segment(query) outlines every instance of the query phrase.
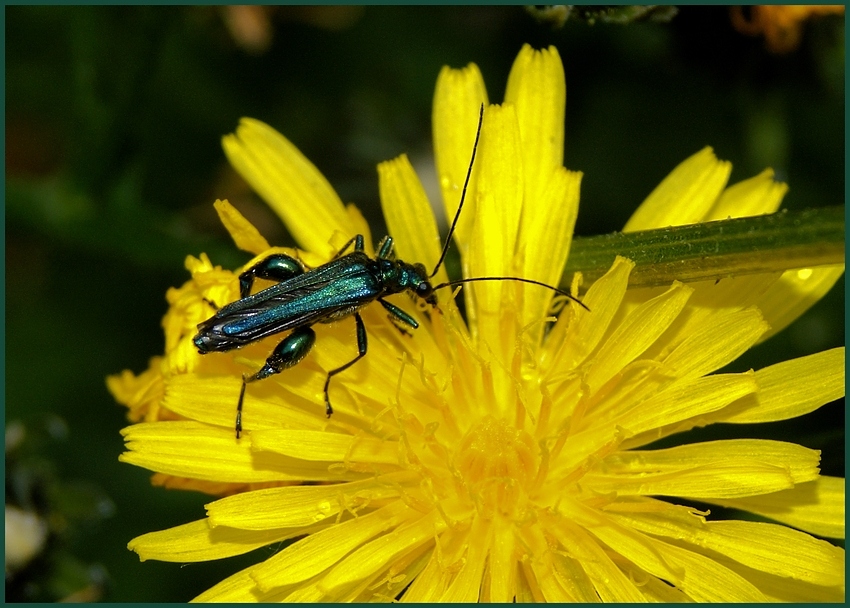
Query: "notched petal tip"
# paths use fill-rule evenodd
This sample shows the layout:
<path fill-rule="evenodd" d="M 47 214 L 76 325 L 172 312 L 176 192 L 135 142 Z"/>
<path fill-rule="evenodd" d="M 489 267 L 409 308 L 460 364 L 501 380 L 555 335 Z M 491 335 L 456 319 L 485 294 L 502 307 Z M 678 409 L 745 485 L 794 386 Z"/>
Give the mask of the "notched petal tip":
<path fill-rule="evenodd" d="M 537 51 L 525 45 L 514 63 L 508 81 L 504 102 L 515 105 L 520 129 L 524 169 L 526 174 L 525 187 L 526 199 L 534 199 L 545 188 L 553 171 L 563 163 L 566 86 L 563 66 L 557 51 L 554 47 Z"/>
<path fill-rule="evenodd" d="M 488 105 L 488 96 L 481 73 L 475 64 L 471 63 L 464 69 L 443 68 L 438 76 L 434 98 L 432 116 L 435 163 L 447 217 L 453 217 L 457 209 L 470 161 L 481 104 Z M 471 209 L 458 225 L 455 235 L 460 243 L 467 242 L 472 221 L 468 217 L 474 214 Z M 470 186 L 475 180 L 474 175 Z"/>
<path fill-rule="evenodd" d="M 396 158 L 378 164 L 379 189 L 382 208 L 389 232 L 395 238 L 395 247 L 399 257 L 409 262 L 423 262 L 430 271 L 439 259 L 441 243 L 432 208 L 424 188 L 407 156 L 403 154 Z"/>
<path fill-rule="evenodd" d="M 269 249 L 269 244 L 254 226 L 232 205 L 226 200 L 218 199 L 213 205 L 222 223 L 233 239 L 237 247 L 242 250 L 257 255 Z"/>
<path fill-rule="evenodd" d="M 773 169 L 767 168 L 757 175 L 728 187 L 719 198 L 714 206 L 703 221 L 718 220 L 751 216 L 773 213 L 777 211 L 788 189 L 788 184 L 775 180 Z"/>
<path fill-rule="evenodd" d="M 327 247 L 327 233 L 337 230 L 347 233 L 353 233 L 344 207 L 336 192 L 316 167 L 284 136 L 268 125 L 254 119 L 242 118 L 235 133 L 224 137 L 221 142 L 226 155 L 234 168 L 269 205 L 282 220 L 302 248 L 311 251 L 325 251 Z"/>
<path fill-rule="evenodd" d="M 703 222 L 726 186 L 732 168 L 730 162 L 719 160 L 711 147 L 707 146 L 678 165 L 652 192 L 639 207 L 626 224 L 623 231 L 628 232 L 671 226 L 676 226 Z"/>

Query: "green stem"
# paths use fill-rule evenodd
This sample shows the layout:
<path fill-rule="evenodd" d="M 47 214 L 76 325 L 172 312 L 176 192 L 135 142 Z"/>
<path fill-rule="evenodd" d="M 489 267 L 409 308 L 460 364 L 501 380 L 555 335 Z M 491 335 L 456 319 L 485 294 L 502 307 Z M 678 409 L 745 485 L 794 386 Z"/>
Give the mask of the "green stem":
<path fill-rule="evenodd" d="M 630 276 L 629 287 L 644 287 L 668 285 L 675 280 L 686 282 L 713 280 L 736 276 L 844 263 L 844 206 L 836 206 L 798 211 L 782 211 L 769 215 L 717 221 L 637 232 L 574 238 L 569 258 L 562 281 L 562 287 L 568 286 L 574 272 L 582 271 L 584 285 L 589 286 L 609 269 L 617 255 L 631 259 L 636 265 Z"/>

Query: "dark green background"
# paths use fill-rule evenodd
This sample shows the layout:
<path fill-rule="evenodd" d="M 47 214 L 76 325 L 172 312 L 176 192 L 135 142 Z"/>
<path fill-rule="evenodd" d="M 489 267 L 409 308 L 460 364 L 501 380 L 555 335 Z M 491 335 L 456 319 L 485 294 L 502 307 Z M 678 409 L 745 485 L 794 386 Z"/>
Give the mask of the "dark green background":
<path fill-rule="evenodd" d="M 149 487 L 148 472 L 117 462 L 125 413 L 106 392 L 104 376 L 128 368 L 140 373 L 163 347 L 161 326 L 166 288 L 184 283 L 183 258 L 206 250 L 216 263 L 234 267 L 246 260 L 219 225 L 211 202 L 229 197 L 274 245 L 292 244 L 276 218 L 240 186 L 225 162 L 219 141 L 244 115 L 264 120 L 285 134 L 323 171 L 345 201 L 358 204 L 378 235 L 382 233 L 375 164 L 404 152 L 418 160 L 431 155 L 430 114 L 434 83 L 442 65 L 479 64 L 492 101 L 501 100 L 510 66 L 523 43 L 557 46 L 567 74 L 566 166 L 584 172 L 577 233 L 587 235 L 618 230 L 637 205 L 674 166 L 707 144 L 734 164 L 733 183 L 772 165 L 791 188 L 784 205 L 791 209 L 842 204 L 844 193 L 844 34 L 842 17 L 808 23 L 801 48 L 786 56 L 766 53 L 762 40 L 734 32 L 725 7 L 683 7 L 670 24 L 638 23 L 629 26 L 576 21 L 556 30 L 517 7 L 278 9 L 273 13 L 274 39 L 266 53 L 251 54 L 234 45 L 217 7 L 6 7 L 6 423 L 23 422 L 26 440 L 6 458 L 6 499 L 39 509 L 50 521 L 54 532 L 45 554 L 6 586 L 7 600 L 54 600 L 94 582 L 95 598 L 110 601 L 185 601 L 231 573 L 276 551 L 275 546 L 242 558 L 202 564 L 141 563 L 125 546 L 133 536 L 202 518 L 208 496 Z M 742 370 L 844 344 L 843 279 L 829 295 L 796 324 L 735 364 Z M 844 400 L 791 423 L 732 429 L 737 434 L 789 439 L 824 451 L 823 472 L 844 476 Z"/>

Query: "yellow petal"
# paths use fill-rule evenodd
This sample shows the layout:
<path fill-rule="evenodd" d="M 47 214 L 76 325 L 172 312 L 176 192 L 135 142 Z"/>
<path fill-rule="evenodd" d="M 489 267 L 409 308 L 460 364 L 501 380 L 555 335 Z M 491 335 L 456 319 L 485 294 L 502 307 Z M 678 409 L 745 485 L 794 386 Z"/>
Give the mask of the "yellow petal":
<path fill-rule="evenodd" d="M 722 553 L 752 568 L 818 585 L 829 586 L 843 585 L 844 579 L 844 551 L 840 548 L 784 526 L 760 522 L 734 521 L 708 522 L 709 535 L 702 545 Z"/>
<path fill-rule="evenodd" d="M 137 553 L 142 561 L 150 559 L 173 562 L 192 562 L 213 560 L 243 554 L 260 547 L 275 543 L 302 532 L 294 532 L 290 530 L 277 530 L 247 531 L 224 527 L 211 529 L 205 519 L 157 532 L 148 533 L 131 540 L 127 547 Z"/>
<path fill-rule="evenodd" d="M 456 529 L 445 531 L 434 538 L 436 542 L 423 545 L 423 555 L 426 564 L 400 600 L 406 603 L 436 603 L 444 594 L 453 580 L 458 568 L 464 561 L 464 552 L 468 537 L 469 525 L 457 525 Z M 479 601 L 483 602 L 487 596 L 488 588 L 484 580 Z M 514 567 L 517 562 L 513 561 Z"/>
<path fill-rule="evenodd" d="M 830 538 L 845 538 L 845 478 L 821 476 L 817 480 L 796 486 L 795 488 L 770 494 L 732 499 L 711 499 L 707 502 L 751 512 L 795 527 L 813 534 Z"/>
<path fill-rule="evenodd" d="M 682 568 L 685 572 L 679 587 L 697 602 L 764 602 L 766 599 L 763 593 L 750 582 L 732 570 L 723 566 L 709 557 L 677 547 L 656 541 L 655 546 L 661 545 L 665 547 L 659 551 L 663 559 L 667 560 L 677 569 Z"/>
<path fill-rule="evenodd" d="M 269 245 L 267 241 L 251 223 L 234 207 L 226 200 L 218 200 L 213 204 L 223 225 L 228 231 L 239 249 L 257 255 L 269 249 Z"/>
<path fill-rule="evenodd" d="M 522 227 L 519 239 L 519 257 L 523 263 L 522 276 L 554 286 L 559 284 L 568 255 L 578 210 L 581 173 L 570 172 L 560 166 L 549 177 L 540 192 L 530 198 L 527 192 L 523 205 Z M 525 311 L 521 321 L 523 325 L 542 318 L 547 314 L 549 303 L 552 299 L 552 292 L 543 288 L 531 287 L 525 290 Z M 538 334 L 542 333 L 543 325 L 539 324 Z M 539 337 L 533 340 L 534 345 L 540 342 Z"/>
<path fill-rule="evenodd" d="M 677 281 L 668 291 L 646 302 L 633 311 L 614 331 L 601 347 L 587 373 L 585 380 L 592 395 L 610 379 L 622 371 L 623 367 L 640 355 L 663 334 L 683 309 L 693 290 Z"/>
<path fill-rule="evenodd" d="M 810 412 L 844 395 L 844 353 L 843 348 L 812 355 L 816 359 L 807 361 L 805 357 L 793 362 L 787 361 L 756 372 L 754 376 L 760 390 L 748 394 L 724 408 L 681 423 L 675 422 L 646 433 L 626 439 L 620 446 L 624 449 L 636 448 L 661 438 L 714 422 L 765 422 L 788 419 Z"/>
<path fill-rule="evenodd" d="M 268 471 L 258 471 L 253 468 L 247 443 L 237 443 L 233 433 L 198 423 L 180 421 L 137 424 L 122 430 L 128 451 L 119 456 L 119 460 L 167 474 L 213 481 L 248 482 L 273 481 L 281 478 Z"/>
<path fill-rule="evenodd" d="M 663 357 L 684 340 L 696 333 L 703 332 L 708 325 L 721 324 L 720 315 L 732 313 L 754 306 L 759 299 L 778 278 L 781 273 L 770 273 L 727 278 L 720 281 L 701 281 L 687 284 L 694 290 L 688 302 L 688 314 L 680 316 L 667 333 L 664 340 L 658 343 L 658 351 L 649 350 L 650 355 Z M 630 289 L 626 294 L 623 304 L 624 310 L 629 311 L 648 299 L 656 296 L 663 287 Z M 722 324 L 728 324 L 734 317 L 723 319 Z"/>
<path fill-rule="evenodd" d="M 736 359 L 756 343 L 758 339 L 768 328 L 757 308 L 753 307 L 744 310 L 718 311 L 706 317 L 705 321 L 689 331 L 686 336 L 663 361 L 663 372 L 671 377 L 682 378 L 698 377 L 713 372 Z"/>
<path fill-rule="evenodd" d="M 127 369 L 119 374 L 108 376 L 106 381 L 107 387 L 115 400 L 129 408 L 128 417 L 132 423 L 142 420 L 153 421 L 157 419 L 165 388 L 164 378 L 161 369 L 162 357 L 154 357 L 150 360 L 148 369 L 137 376 Z"/>
<path fill-rule="evenodd" d="M 728 461 L 741 462 L 758 462 L 784 469 L 795 484 L 811 481 L 818 477 L 819 452 L 791 443 L 771 440 L 751 439 L 731 439 L 687 444 L 671 448 L 658 450 L 624 451 L 610 455 L 602 460 L 601 469 L 607 475 L 626 475 L 639 477 L 643 475 L 681 471 L 693 467 L 707 466 Z M 680 495 L 689 495 L 684 492 Z"/>
<path fill-rule="evenodd" d="M 232 165 L 283 221 L 301 248 L 315 252 L 331 253 L 329 239 L 336 230 L 351 236 L 354 232 L 342 203 L 335 191 L 320 172 L 292 143 L 271 127 L 255 119 L 243 118 L 235 133 L 224 137 L 222 143 L 225 152 Z"/>
<path fill-rule="evenodd" d="M 612 519 L 645 533 L 657 536 L 674 538 L 724 555 L 753 569 L 818 585 L 833 586 L 843 584 L 844 562 L 844 551 L 824 541 L 815 539 L 807 534 L 774 524 L 744 521 L 707 521 L 690 513 L 688 509 L 671 505 L 662 508 L 659 504 L 660 509 L 611 514 Z"/>
<path fill-rule="evenodd" d="M 715 411 L 744 396 L 758 389 L 752 372 L 739 374 L 719 374 L 691 380 L 676 381 L 664 390 L 626 412 L 620 419 L 620 424 L 636 434 L 689 418 Z"/>
<path fill-rule="evenodd" d="M 211 602 L 234 603 L 258 602 L 262 600 L 253 580 L 248 576 L 253 566 L 228 577 L 191 600 L 192 603 L 207 603 Z"/>
<path fill-rule="evenodd" d="M 608 525 L 587 527 L 588 530 L 613 550 L 628 559 L 647 572 L 674 584 L 690 597 L 699 602 L 765 602 L 764 595 L 744 578 L 710 558 L 655 539 L 623 526 L 618 526 L 612 522 Z"/>
<path fill-rule="evenodd" d="M 428 562 L 433 552 L 433 547 L 423 546 L 402 556 L 391 565 L 386 571 L 377 575 L 374 582 L 361 582 L 359 593 L 355 596 L 348 595 L 353 603 L 364 603 L 368 601 L 376 601 L 393 602 L 402 591 L 406 592 L 410 585 L 420 574 Z"/>
<path fill-rule="evenodd" d="M 781 278 L 754 302 L 762 311 L 772 329 L 761 338 L 761 342 L 788 326 L 821 299 L 833 286 L 844 273 L 844 264 L 833 266 L 827 266 L 809 269 L 791 270 L 782 273 Z"/>
<path fill-rule="evenodd" d="M 774 170 L 768 168 L 755 176 L 732 185 L 725 190 L 702 221 L 709 221 L 760 215 L 773 213 L 777 211 L 788 189 L 788 185 L 774 180 Z"/>
<path fill-rule="evenodd" d="M 386 567 L 401 555 L 425 543 L 434 541 L 434 536 L 443 530 L 447 525 L 435 511 L 414 519 L 391 532 L 361 546 L 333 568 L 321 581 L 320 588 L 330 595 L 338 593 L 347 587 L 353 585 Z"/>
<path fill-rule="evenodd" d="M 552 174 L 562 167 L 564 146 L 564 120 L 566 97 L 566 88 L 563 66 L 557 50 L 554 46 L 538 51 L 526 43 L 514 61 L 508 80 L 504 101 L 515 106 L 519 124 L 522 161 L 525 173 L 525 202 L 536 202 L 543 193 Z M 553 215 L 554 208 L 544 206 L 541 201 L 537 204 L 541 214 Z"/>
<path fill-rule="evenodd" d="M 723 422 L 740 423 L 767 422 L 794 418 L 810 412 L 845 395 L 845 348 L 841 347 L 783 362 L 759 370 L 754 374 L 759 388 L 757 394 L 750 396 L 735 404 L 723 418 Z"/>
<path fill-rule="evenodd" d="M 432 121 L 435 162 L 448 222 L 452 221 L 458 206 L 470 163 L 477 126 L 480 106 L 488 103 L 487 93 L 481 73 L 475 64 L 471 63 L 466 68 L 457 70 L 444 67 L 438 76 L 433 102 Z M 467 201 L 454 236 L 463 252 L 468 241 L 475 210 L 475 201 Z"/>
<path fill-rule="evenodd" d="M 642 602 L 643 598 L 633 582 L 629 580 L 612 560 L 610 556 L 597 541 L 585 531 L 567 521 L 562 520 L 547 528 L 565 549 L 567 553 L 581 564 L 584 571 L 589 578 L 599 598 L 604 602 Z"/>
<path fill-rule="evenodd" d="M 342 480 L 346 474 L 340 470 L 330 470 L 325 466 L 265 453 L 253 453 L 245 439 L 237 440 L 233 430 L 188 421 L 184 422 L 165 422 L 137 424 L 122 430 L 129 451 L 119 456 L 119 460 L 155 471 L 172 475 L 219 482 L 251 483 L 273 481 L 330 480 Z M 347 473 L 348 478 L 359 476 L 353 473 Z"/>
<path fill-rule="evenodd" d="M 393 160 L 378 164 L 379 188 L 382 208 L 389 232 L 395 240 L 395 247 L 399 258 L 410 263 L 423 263 L 428 273 L 432 272 L 440 256 L 442 245 L 433 212 L 424 189 L 406 155 L 402 155 Z M 436 283 L 446 282 L 447 278 L 442 266 L 437 274 Z"/>
<path fill-rule="evenodd" d="M 519 221 L 522 210 L 523 174 L 517 118 L 513 106 L 503 105 L 486 108 L 478 152 L 479 166 L 477 183 L 471 193 L 476 200 L 476 214 L 468 254 L 464 256 L 464 263 L 471 277 L 513 276 Z M 476 284 L 472 286 L 475 296 L 477 314 L 498 315 L 502 303 L 501 296 L 504 282 L 497 281 Z M 490 326 L 478 328 L 483 335 L 498 335 L 500 329 Z"/>
<path fill-rule="evenodd" d="M 637 585 L 639 590 L 644 596 L 644 602 L 661 603 L 691 603 L 695 601 L 677 587 L 673 587 L 662 580 L 648 574 L 620 556 L 615 554 L 613 558 L 622 571 Z"/>
<path fill-rule="evenodd" d="M 478 601 L 487 555 L 485 542 L 479 542 L 489 536 L 489 525 L 483 517 L 475 517 L 469 535 L 468 549 L 465 557 L 456 576 L 444 594 L 440 597 L 439 601 L 447 603 L 469 603 Z"/>
<path fill-rule="evenodd" d="M 401 501 L 395 501 L 389 505 L 372 513 L 365 515 L 328 527 L 289 546 L 253 569 L 252 576 L 262 591 L 267 591 L 275 587 L 304 581 L 318 574 L 334 565 L 348 553 L 367 542 L 375 536 L 409 519 L 412 511 Z"/>
<path fill-rule="evenodd" d="M 514 582 L 516 574 L 516 563 L 513 555 L 516 542 L 513 525 L 500 518 L 495 518 L 491 529 L 492 537 L 489 555 L 488 574 L 490 579 L 489 586 L 489 601 L 494 602 L 512 602 L 514 595 Z"/>
<path fill-rule="evenodd" d="M 691 305 L 699 308 L 695 313 L 695 319 L 686 331 L 690 331 L 699 326 L 707 317 L 716 313 L 718 309 L 738 309 L 753 306 L 764 293 L 774 284 L 781 274 L 774 272 L 726 278 L 719 281 L 701 281 L 689 284 L 695 289 L 695 294 L 691 301 Z"/>
<path fill-rule="evenodd" d="M 706 147 L 680 164 L 658 185 L 633 214 L 624 227 L 623 232 L 629 232 L 697 223 L 703 220 L 725 187 L 731 170 L 731 163 L 718 160 L 710 147 Z"/>
<path fill-rule="evenodd" d="M 694 418 L 698 420 L 757 389 L 752 373 L 737 374 L 721 374 L 690 380 L 674 382 L 663 390 L 634 406 L 629 404 L 623 413 L 613 411 L 607 412 L 605 417 L 597 416 L 589 427 L 569 437 L 570 450 L 563 452 L 553 465 L 552 478 L 568 473 L 602 448 L 616 442 L 624 449 L 640 446 L 667 435 L 661 431 L 676 427 L 678 423 Z"/>
<path fill-rule="evenodd" d="M 598 597 L 596 588 L 584 569 L 583 564 L 576 559 L 560 554 L 553 554 L 554 573 L 561 587 L 574 599 L 570 601 L 585 603 L 598 602 Z"/>
<path fill-rule="evenodd" d="M 548 544 L 539 528 L 535 526 L 531 526 L 521 529 L 521 539 L 526 548 L 526 555 L 535 557 L 527 560 L 525 566 L 530 573 L 543 599 L 548 603 L 561 602 L 559 603 L 572 602 L 576 600 L 562 584 L 556 573 L 552 554 L 548 549 Z"/>
<path fill-rule="evenodd" d="M 575 501 L 565 501 L 560 504 L 560 509 L 564 516 L 572 519 L 614 551 L 632 562 L 644 571 L 674 585 L 696 601 L 764 601 L 764 596 L 752 585 L 739 575 L 708 557 L 682 549 L 640 532 L 629 526 L 619 524 L 611 515 L 597 511 Z"/>
<path fill-rule="evenodd" d="M 602 494 L 615 492 L 619 496 L 637 495 L 642 496 L 685 496 L 699 499 L 715 497 L 730 498 L 768 493 L 793 487 L 793 482 L 790 475 L 786 469 L 757 461 L 724 461 L 708 465 L 685 468 L 675 472 L 629 476 L 624 475 L 588 474 L 583 481 L 595 492 Z"/>
<path fill-rule="evenodd" d="M 277 377 L 249 385 L 245 395 L 243 409 L 243 426 L 246 430 L 263 429 L 276 429 L 282 426 L 319 429 L 325 427 L 325 421 L 315 415 L 316 409 L 321 407 L 314 400 L 326 377 L 324 373 L 314 368 L 309 369 L 303 362 L 297 369 L 299 375 L 297 385 L 290 372 L 281 383 Z M 172 377 L 169 381 L 164 403 L 169 409 L 188 418 L 227 428 L 235 438 L 235 417 L 241 382 L 240 374 L 245 370 L 235 366 L 232 360 L 222 361 L 218 365 L 232 367 L 228 376 L 224 370 L 215 376 L 191 373 Z M 274 347 L 272 343 L 267 350 L 258 349 L 266 357 Z M 311 401 L 305 402 L 298 394 L 310 396 Z M 208 359 L 217 355 L 208 355 L 204 363 L 214 364 Z M 260 359 L 253 368 L 258 370 L 262 363 Z M 273 398 L 268 397 L 271 388 L 275 389 Z"/>
<path fill-rule="evenodd" d="M 222 525 L 238 528 L 257 530 L 311 525 L 336 516 L 342 511 L 366 505 L 373 501 L 394 497 L 404 490 L 400 484 L 408 485 L 417 478 L 413 472 L 404 471 L 355 482 L 320 486 L 289 486 L 257 490 L 227 497 L 206 505 L 210 525 L 214 527 Z"/>
<path fill-rule="evenodd" d="M 595 349 L 607 331 L 626 293 L 630 271 L 634 266 L 634 262 L 617 255 L 611 268 L 589 288 L 582 301 L 590 309 L 590 313 L 578 311 L 580 322 L 565 314 L 561 315 L 546 340 L 544 355 L 541 360 L 552 369 L 574 369 Z M 578 331 L 569 331 L 571 321 L 577 323 Z"/>
<path fill-rule="evenodd" d="M 517 582 L 516 603 L 526 604 L 527 603 L 542 603 L 545 599 L 536 584 L 533 578 L 533 573 L 529 572 L 529 564 L 521 562 L 519 568 L 520 572 L 517 578 Z"/>
<path fill-rule="evenodd" d="M 318 431 L 294 430 L 259 431 L 252 434 L 252 448 L 259 450 L 266 450 L 305 460 L 318 461 L 331 461 L 382 464 L 399 464 L 401 447 L 398 441 L 385 441 L 368 437 Z"/>
<path fill-rule="evenodd" d="M 278 599 L 275 599 L 275 592 L 273 591 L 264 596 L 263 600 L 269 597 L 268 601 L 284 601 L 288 603 L 318 603 L 326 598 L 325 594 L 319 589 L 316 582 L 296 587 L 291 593 L 286 594 Z M 284 589 L 289 589 L 292 587 L 288 587 Z"/>
<path fill-rule="evenodd" d="M 408 588 L 401 600 L 406 603 L 433 603 L 444 591 L 448 584 L 448 574 L 444 566 L 446 562 L 444 554 L 441 548 L 445 541 L 446 536 L 452 537 L 452 533 L 450 532 L 435 541 L 436 548 L 430 552 L 430 556 L 425 567 Z"/>
<path fill-rule="evenodd" d="M 421 603 L 434 603 L 445 593 L 455 576 L 458 566 L 463 563 L 469 540 L 469 526 L 460 524 L 441 533 L 435 538 L 434 546 L 426 545 L 427 551 L 430 555 L 427 564 L 402 598 L 404 602 Z M 515 556 L 511 563 L 516 566 Z"/>
<path fill-rule="evenodd" d="M 745 567 L 727 558 L 721 556 L 716 559 L 729 567 L 741 573 L 745 578 L 762 591 L 769 601 L 777 602 L 809 605 L 815 603 L 845 603 L 845 583 L 831 587 L 813 584 L 787 577 L 780 576 Z"/>
<path fill-rule="evenodd" d="M 348 219 L 348 224 L 350 228 L 350 232 L 344 235 L 346 241 L 352 235 L 363 234 L 365 242 L 365 248 L 367 252 L 374 251 L 369 224 L 355 204 L 348 203 L 345 208 Z"/>

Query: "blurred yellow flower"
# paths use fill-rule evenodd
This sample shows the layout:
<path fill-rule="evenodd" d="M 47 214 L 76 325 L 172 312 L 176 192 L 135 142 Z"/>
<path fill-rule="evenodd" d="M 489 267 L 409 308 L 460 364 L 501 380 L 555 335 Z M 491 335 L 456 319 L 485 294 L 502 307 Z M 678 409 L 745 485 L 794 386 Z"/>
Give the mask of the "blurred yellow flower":
<path fill-rule="evenodd" d="M 797 48 L 801 37 L 804 23 L 812 17 L 830 14 L 844 14 L 845 9 L 844 5 L 757 5 L 749 7 L 749 18 L 745 17 L 741 6 L 730 7 L 733 26 L 742 33 L 755 36 L 760 34 L 764 35 L 767 48 L 774 53 L 786 53 Z"/>
<path fill-rule="evenodd" d="M 298 537 L 292 544 L 202 593 L 195 601 L 614 601 L 843 601 L 844 550 L 810 535 L 844 538 L 844 479 L 819 476 L 819 452 L 779 440 L 735 439 L 642 450 L 657 439 L 707 424 L 764 422 L 800 416 L 844 395 L 843 347 L 744 373 L 713 373 L 799 316 L 841 276 L 844 266 L 652 289 L 626 290 L 632 262 L 622 258 L 582 296 L 588 310 L 568 301 L 552 324 L 552 292 L 512 281 L 465 285 L 466 321 L 445 289 L 436 315 L 399 296 L 393 300 L 421 323 L 411 338 L 401 336 L 378 305 L 361 310 L 369 336 L 369 355 L 330 384 L 336 413 L 326 419 L 321 391 L 327 373 L 357 353 L 351 320 L 317 328 L 317 347 L 296 367 L 250 386 L 245 399 L 243 438 L 235 440 L 233 422 L 241 375 L 257 371 L 280 338 L 269 338 L 235 352 L 199 356 L 191 341 L 197 325 L 212 313 L 207 301 L 223 303 L 239 298 L 237 272 L 226 272 L 203 257 L 186 261 L 193 279 L 168 294 L 165 355 L 138 378 L 127 372 L 109 379 L 110 390 L 139 423 L 124 430 L 128 451 L 120 459 L 158 472 L 157 483 L 230 495 L 207 504 L 207 518 L 133 539 L 129 546 L 142 558 L 184 563 L 224 558 Z M 521 276 L 557 285 L 569 252 L 582 175 L 563 168 L 565 85 L 562 63 L 554 48 L 537 52 L 526 45 L 513 64 L 503 104 L 486 107 L 476 163 L 456 237 L 465 276 Z M 370 234 L 356 208 L 344 206 L 321 174 L 283 136 L 258 121 L 245 119 L 223 145 L 232 164 L 287 224 L 308 267 L 327 261 L 352 234 Z M 640 206 L 625 227 L 631 230 L 774 212 L 786 190 L 768 171 L 727 188 L 730 167 L 707 148 L 679 165 Z M 443 70 L 437 81 L 433 118 L 437 171 L 448 216 L 457 208 L 475 134 L 478 106 L 489 101 L 477 66 Z M 440 254 L 440 237 L 424 190 L 405 155 L 377 167 L 383 210 L 400 258 L 433 267 Z M 276 250 L 226 201 L 215 206 L 238 246 L 260 259 Z M 719 521 L 693 507 L 694 501 L 741 509 L 774 521 Z"/>

